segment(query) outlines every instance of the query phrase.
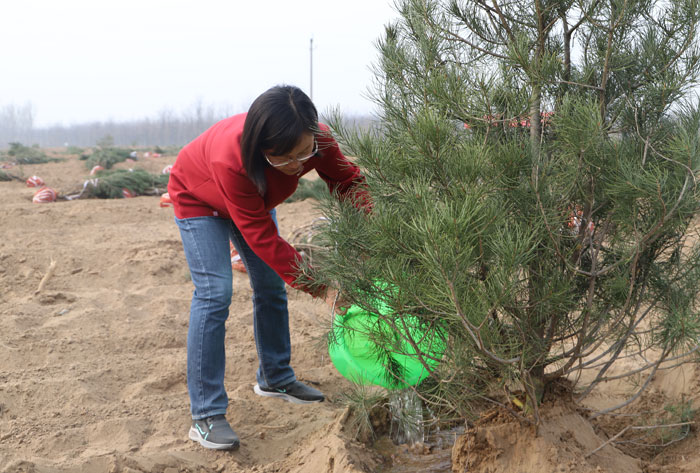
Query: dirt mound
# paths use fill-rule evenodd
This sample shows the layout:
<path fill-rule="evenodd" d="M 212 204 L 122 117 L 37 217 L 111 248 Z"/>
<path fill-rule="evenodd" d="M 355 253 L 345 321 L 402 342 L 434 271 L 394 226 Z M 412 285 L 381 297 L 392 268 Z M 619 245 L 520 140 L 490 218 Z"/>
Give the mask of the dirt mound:
<path fill-rule="evenodd" d="M 539 430 L 502 415 L 498 420 L 493 416 L 487 416 L 488 421 L 479 423 L 456 441 L 452 451 L 453 472 L 494 473 L 512 473 L 517 466 L 517 473 L 643 473 L 640 461 L 626 455 L 609 444 L 605 445 L 607 440 L 597 435 L 590 423 L 573 408 L 565 403 L 556 403 L 543 406 L 541 413 L 542 420 Z"/>

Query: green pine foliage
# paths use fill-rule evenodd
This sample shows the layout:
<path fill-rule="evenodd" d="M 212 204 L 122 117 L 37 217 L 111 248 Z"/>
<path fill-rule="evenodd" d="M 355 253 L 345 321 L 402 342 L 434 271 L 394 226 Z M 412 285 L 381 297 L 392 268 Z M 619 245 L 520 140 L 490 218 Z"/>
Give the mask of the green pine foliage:
<path fill-rule="evenodd" d="M 443 328 L 448 348 L 439 366 L 418 389 L 441 410 L 467 415 L 475 402 L 510 403 L 514 397 L 528 402 L 525 413 L 537 419 L 538 405 L 548 387 L 563 377 L 587 379 L 576 386 L 578 400 L 611 376 L 631 376 L 639 385 L 632 398 L 638 397 L 664 362 L 679 362 L 699 348 L 700 320 L 697 301 L 700 284 L 700 246 L 692 219 L 698 212 L 700 156 L 700 106 L 691 91 L 698 81 L 700 54 L 697 43 L 700 1 L 657 2 L 646 0 L 519 0 L 486 2 L 475 0 L 403 0 L 398 3 L 401 19 L 388 27 L 379 45 L 375 96 L 382 126 L 366 132 L 347 130 L 337 118 L 332 126 L 341 143 L 364 170 L 374 206 L 371 215 L 357 210 L 350 201 L 324 200 L 324 212 L 331 222 L 322 236 L 329 250 L 315 260 L 318 282 L 338 285 L 353 303 L 376 312 L 372 301 L 383 300 L 394 312 L 383 317 L 397 324 L 409 314 L 418 318 L 426 329 Z M 610 367 L 630 356 L 641 362 L 642 371 L 625 373 Z M 383 282 L 395 288 L 387 294 Z"/>
<path fill-rule="evenodd" d="M 60 159 L 50 157 L 37 145 L 30 147 L 24 145 L 18 142 L 9 143 L 10 147 L 4 154 L 4 158 L 18 164 L 40 164 L 50 162 L 60 161 Z"/>
<path fill-rule="evenodd" d="M 105 169 L 111 169 L 114 164 L 126 161 L 130 156 L 132 150 L 128 149 L 112 147 L 100 147 L 95 150 L 85 158 L 85 164 L 88 169 L 92 169 L 93 167 L 98 165 L 101 166 Z"/>
<path fill-rule="evenodd" d="M 127 189 L 133 196 L 142 195 L 158 195 L 166 191 L 169 175 L 157 174 L 153 174 L 141 169 L 136 169 L 132 170 L 122 170 L 102 171 L 97 174 L 96 180 L 96 184 L 87 185 L 81 197 L 84 198 L 100 198 L 107 199 L 123 197 L 123 189 Z"/>

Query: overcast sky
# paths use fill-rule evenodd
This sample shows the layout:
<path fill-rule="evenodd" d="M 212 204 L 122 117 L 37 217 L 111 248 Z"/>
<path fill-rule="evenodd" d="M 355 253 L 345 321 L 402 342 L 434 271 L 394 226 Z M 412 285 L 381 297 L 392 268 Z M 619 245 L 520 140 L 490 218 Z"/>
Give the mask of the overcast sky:
<path fill-rule="evenodd" d="M 375 44 L 382 34 L 384 25 L 398 17 L 391 0 L 314 1 L 310 0 L 119 0 L 0 0 L 0 106 L 33 104 L 37 126 L 112 120 L 119 121 L 157 116 L 165 108 L 179 113 L 192 109 L 195 102 L 218 106 L 227 105 L 234 111 L 244 111 L 255 97 L 271 86 L 282 83 L 297 85 L 309 93 L 309 41 L 313 36 L 313 99 L 321 113 L 334 105 L 349 114 L 369 114 L 375 105 L 365 97 L 373 79 L 370 66 L 376 63 L 378 55 Z"/>

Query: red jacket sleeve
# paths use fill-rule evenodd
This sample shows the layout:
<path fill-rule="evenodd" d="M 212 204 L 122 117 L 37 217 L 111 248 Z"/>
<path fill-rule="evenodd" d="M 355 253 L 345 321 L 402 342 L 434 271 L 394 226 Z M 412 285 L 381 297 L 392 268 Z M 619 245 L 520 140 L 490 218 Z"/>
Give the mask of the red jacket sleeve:
<path fill-rule="evenodd" d="M 212 175 L 220 192 L 223 195 L 228 213 L 243 236 L 249 247 L 287 283 L 291 286 L 317 296 L 322 290 L 311 291 L 308 287 L 295 283 L 298 273 L 297 262 L 301 259 L 301 255 L 279 235 L 278 230 L 269 212 L 265 208 L 264 200 L 259 194 L 255 186 L 246 175 L 238 173 L 221 161 L 213 161 L 212 166 Z"/>

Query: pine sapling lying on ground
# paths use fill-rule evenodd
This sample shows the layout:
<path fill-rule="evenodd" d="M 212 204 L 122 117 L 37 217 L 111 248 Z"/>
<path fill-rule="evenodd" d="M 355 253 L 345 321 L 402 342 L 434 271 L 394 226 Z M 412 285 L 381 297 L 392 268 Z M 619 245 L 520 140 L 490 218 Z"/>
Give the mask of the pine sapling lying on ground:
<path fill-rule="evenodd" d="M 10 147 L 7 151 L 3 153 L 2 159 L 18 164 L 39 164 L 51 162 L 61 161 L 61 159 L 48 156 L 44 150 L 43 150 L 37 145 L 29 147 L 17 142 L 9 143 Z"/>
<path fill-rule="evenodd" d="M 128 149 L 110 147 L 108 148 L 100 148 L 95 150 L 90 154 L 86 155 L 85 164 L 88 169 L 91 169 L 96 166 L 100 166 L 105 169 L 111 169 L 116 164 L 125 161 L 130 158 L 132 151 Z"/>
<path fill-rule="evenodd" d="M 169 178 L 169 174 L 152 174 L 140 169 L 122 170 L 101 171 L 92 179 L 86 180 L 80 189 L 75 190 L 66 196 L 69 200 L 79 198 L 113 198 L 132 197 L 140 195 L 160 195 L 166 191 Z"/>

